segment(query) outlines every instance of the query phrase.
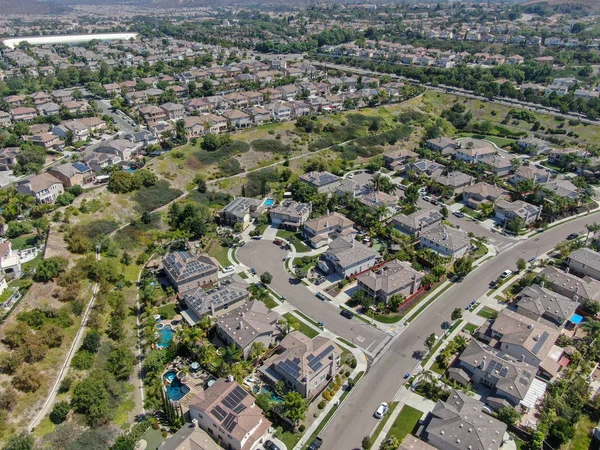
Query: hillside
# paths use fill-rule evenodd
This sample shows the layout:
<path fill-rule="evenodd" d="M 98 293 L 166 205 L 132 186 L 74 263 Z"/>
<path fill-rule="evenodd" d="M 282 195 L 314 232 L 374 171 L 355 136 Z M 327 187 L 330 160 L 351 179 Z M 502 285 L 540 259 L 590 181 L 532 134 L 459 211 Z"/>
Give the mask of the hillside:
<path fill-rule="evenodd" d="M 58 13 L 65 10 L 65 6 L 60 6 L 52 2 L 40 2 L 36 0 L 3 0 L 0 2 L 2 5 L 2 14 L 51 14 Z"/>
<path fill-rule="evenodd" d="M 577 4 L 585 6 L 585 7 L 600 10 L 600 2 L 597 0 L 578 0 L 574 1 L 564 0 L 529 0 L 529 1 L 522 3 L 522 5 L 541 4 L 546 4 L 550 6 L 568 4 Z"/>

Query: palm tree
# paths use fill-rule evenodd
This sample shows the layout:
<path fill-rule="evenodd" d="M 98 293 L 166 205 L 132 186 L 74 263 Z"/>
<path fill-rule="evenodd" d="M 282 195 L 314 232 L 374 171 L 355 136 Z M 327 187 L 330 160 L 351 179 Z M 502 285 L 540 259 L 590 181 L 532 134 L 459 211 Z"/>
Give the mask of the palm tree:
<path fill-rule="evenodd" d="M 217 350 L 215 346 L 209 342 L 205 342 L 203 346 L 201 347 L 200 351 L 200 355 L 199 361 L 202 365 L 206 367 L 210 366 L 214 366 L 218 356 Z"/>
<path fill-rule="evenodd" d="M 242 350 L 237 347 L 234 342 L 229 345 L 230 346 L 225 347 L 224 351 L 223 358 L 227 363 L 232 364 L 239 361 L 243 358 L 243 354 Z"/>
<path fill-rule="evenodd" d="M 193 350 L 197 343 L 203 339 L 206 335 L 203 329 L 199 327 L 187 327 L 181 331 L 181 342 L 191 351 Z"/>
<path fill-rule="evenodd" d="M 590 318 L 586 318 L 583 323 L 579 326 L 586 332 L 588 340 L 592 340 L 596 338 L 600 335 L 600 322 Z"/>
<path fill-rule="evenodd" d="M 600 225 L 599 225 L 595 222 L 592 224 L 586 224 L 586 227 L 588 231 L 586 235 L 586 240 L 584 246 L 587 245 L 589 239 L 590 233 L 595 233 L 599 231 L 600 231 Z"/>

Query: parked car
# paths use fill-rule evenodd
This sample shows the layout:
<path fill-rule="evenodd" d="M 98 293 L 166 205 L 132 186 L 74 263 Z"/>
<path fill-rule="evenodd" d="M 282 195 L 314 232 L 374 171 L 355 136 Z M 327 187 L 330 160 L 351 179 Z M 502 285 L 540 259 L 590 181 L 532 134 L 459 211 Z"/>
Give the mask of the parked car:
<path fill-rule="evenodd" d="M 574 240 L 579 238 L 581 236 L 577 233 L 572 233 L 568 235 L 566 239 L 569 240 Z"/>
<path fill-rule="evenodd" d="M 423 195 L 423 200 L 428 201 L 426 202 L 430 202 L 432 201 L 432 197 L 428 196 L 430 195 L 425 195 L 424 197 Z"/>
<path fill-rule="evenodd" d="M 492 280 L 489 285 L 490 288 L 496 288 L 498 286 L 499 282 L 496 278 L 495 280 Z"/>
<path fill-rule="evenodd" d="M 354 313 L 352 311 L 344 309 L 343 308 L 339 314 L 348 319 L 352 319 L 354 317 Z"/>
<path fill-rule="evenodd" d="M 439 205 L 439 201 L 433 198 L 432 198 L 430 202 L 431 204 L 435 206 Z"/>
<path fill-rule="evenodd" d="M 257 273 L 257 272 L 254 268 L 250 268 L 250 272 L 252 275 L 256 275 Z"/>
<path fill-rule="evenodd" d="M 326 298 L 322 293 L 318 292 L 316 295 L 317 298 L 321 300 L 326 300 Z"/>
<path fill-rule="evenodd" d="M 501 274 L 501 278 L 505 279 L 506 278 L 513 274 L 512 270 L 508 269 Z"/>
<path fill-rule="evenodd" d="M 222 270 L 223 273 L 227 273 L 232 272 L 234 271 L 234 267 L 231 265 L 224 267 Z"/>
<path fill-rule="evenodd" d="M 284 242 L 280 239 L 276 239 L 272 242 L 276 245 L 280 245 Z"/>
<path fill-rule="evenodd" d="M 281 450 L 279 446 L 278 446 L 270 440 L 267 440 L 264 444 L 264 448 L 267 450 Z"/>
<path fill-rule="evenodd" d="M 254 240 L 261 240 L 262 236 L 255 236 L 251 238 Z"/>
<path fill-rule="evenodd" d="M 315 281 L 315 285 L 319 285 L 326 281 L 326 277 L 320 276 L 322 277 L 320 277 Z"/>
<path fill-rule="evenodd" d="M 452 213 L 455 217 L 462 218 L 464 217 L 464 213 L 460 211 L 455 211 Z"/>
<path fill-rule="evenodd" d="M 389 411 L 389 407 L 387 403 L 383 402 L 383 404 L 382 402 L 376 411 L 375 410 L 374 416 L 375 418 L 380 419 Z"/>
<path fill-rule="evenodd" d="M 321 447 L 323 442 L 322 438 L 318 437 L 316 437 L 309 445 L 307 448 L 307 450 L 317 450 Z"/>
<path fill-rule="evenodd" d="M 404 191 L 406 188 L 407 187 L 403 184 L 398 184 L 397 186 L 400 190 Z"/>

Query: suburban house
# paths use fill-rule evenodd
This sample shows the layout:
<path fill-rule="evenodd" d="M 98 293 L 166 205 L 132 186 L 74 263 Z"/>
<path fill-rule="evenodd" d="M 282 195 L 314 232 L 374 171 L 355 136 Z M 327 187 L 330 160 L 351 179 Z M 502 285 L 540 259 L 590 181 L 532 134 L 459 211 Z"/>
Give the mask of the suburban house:
<path fill-rule="evenodd" d="M 254 344 L 259 343 L 263 344 L 265 348 L 271 347 L 280 335 L 280 331 L 278 327 L 278 323 L 281 317 L 278 313 L 267 308 L 264 303 L 258 300 L 253 300 L 232 311 L 226 312 L 218 318 L 216 325 L 216 333 L 223 343 L 228 346 L 234 343 L 236 347 L 243 351 L 244 359 L 248 359 Z"/>
<path fill-rule="evenodd" d="M 433 181 L 442 185 L 451 187 L 455 193 L 460 193 L 465 188 L 474 184 L 475 178 L 462 172 L 458 171 L 454 171 L 444 175 L 439 175 L 432 177 Z"/>
<path fill-rule="evenodd" d="M 56 148 L 62 143 L 61 139 L 57 136 L 50 133 L 40 133 L 42 134 L 37 134 L 30 137 L 29 140 L 35 145 L 43 147 L 47 150 L 52 148 Z"/>
<path fill-rule="evenodd" d="M 271 112 L 259 106 L 252 106 L 254 107 L 245 108 L 243 111 L 249 115 L 252 121 L 256 125 L 260 125 L 271 120 Z"/>
<path fill-rule="evenodd" d="M 65 187 L 71 187 L 77 185 L 82 186 L 91 183 L 94 179 L 94 174 L 91 168 L 82 163 L 66 163 L 50 168 L 48 172 L 62 182 Z"/>
<path fill-rule="evenodd" d="M 513 170 L 513 166 L 511 162 L 514 158 L 512 157 L 505 156 L 505 154 L 496 153 L 496 154 L 487 155 L 479 159 L 478 163 L 483 164 L 485 168 L 489 168 L 493 172 L 500 177 L 506 176 L 510 174 Z"/>
<path fill-rule="evenodd" d="M 512 310 L 503 309 L 493 323 L 487 322 L 478 332 L 478 337 L 487 342 L 498 341 L 496 348 L 513 357 L 534 367 L 540 366 L 549 355 L 560 333 L 557 328 L 531 319 Z"/>
<path fill-rule="evenodd" d="M 309 218 L 312 210 L 312 203 L 301 203 L 293 201 L 290 201 L 275 207 L 270 210 L 270 216 L 272 225 L 276 227 L 281 226 L 292 229 L 299 230 Z"/>
<path fill-rule="evenodd" d="M 399 214 L 393 217 L 391 222 L 393 227 L 399 231 L 408 235 L 418 237 L 423 232 L 438 225 L 442 221 L 443 217 L 439 211 L 435 209 L 423 209 L 410 214 L 410 215 Z"/>
<path fill-rule="evenodd" d="M 320 248 L 339 236 L 349 236 L 354 237 L 357 231 L 354 227 L 355 223 L 338 212 L 334 212 L 327 215 L 309 220 L 305 223 L 302 229 L 302 237 L 307 240 L 313 248 Z"/>
<path fill-rule="evenodd" d="M 485 404 L 463 392 L 453 389 L 446 401 L 439 400 L 426 418 L 423 433 L 429 444 L 440 450 L 499 450 L 502 445 L 507 428 L 506 424 L 484 412 Z"/>
<path fill-rule="evenodd" d="M 112 141 L 102 143 L 93 151 L 96 153 L 104 153 L 109 154 L 116 155 L 120 157 L 121 161 L 129 161 L 134 154 L 137 150 L 139 146 L 131 141 L 124 139 L 117 139 Z"/>
<path fill-rule="evenodd" d="M 379 215 L 379 220 L 382 220 L 395 214 L 399 210 L 397 203 L 399 198 L 381 191 L 374 190 L 369 185 L 369 192 L 359 197 L 359 202 L 366 206 L 370 213 L 375 213 L 380 208 L 385 208 L 382 214 Z"/>
<path fill-rule="evenodd" d="M 387 303 L 392 295 L 400 295 L 408 297 L 418 291 L 421 286 L 421 282 L 423 275 L 421 272 L 414 270 L 409 262 L 393 260 L 376 269 L 365 272 L 361 274 L 357 277 L 358 283 L 357 288 L 372 296 L 376 303 L 382 302 Z"/>
<path fill-rule="evenodd" d="M 52 102 L 48 102 L 37 106 L 36 108 L 39 115 L 44 116 L 48 116 L 55 115 L 59 114 L 60 110 L 60 106 L 56 103 Z M 12 119 L 16 120 L 14 117 Z"/>
<path fill-rule="evenodd" d="M 220 442 L 222 447 L 232 450 L 250 450 L 265 439 L 271 427 L 271 422 L 264 417 L 261 408 L 256 405 L 253 397 L 236 382 L 230 378 L 226 379 L 220 378 L 206 389 L 200 391 L 190 400 L 189 407 L 190 419 L 197 422 L 199 427 L 206 431 L 215 441 Z"/>
<path fill-rule="evenodd" d="M 548 182 L 550 178 L 550 173 L 548 170 L 539 168 L 535 166 L 529 165 L 531 166 L 522 166 L 518 168 L 508 180 L 511 184 L 515 184 L 522 181 L 532 180 L 535 184 Z"/>
<path fill-rule="evenodd" d="M 255 212 L 262 203 L 260 200 L 243 197 L 236 197 L 218 213 L 221 225 L 233 226 L 237 223 L 241 223 L 244 230 L 249 225 L 252 218 L 252 213 Z"/>
<path fill-rule="evenodd" d="M 58 196 L 64 192 L 64 187 L 60 180 L 49 173 L 45 172 L 37 175 L 33 175 L 17 182 L 16 189 L 18 192 L 34 196 L 37 202 L 43 204 L 53 204 Z"/>
<path fill-rule="evenodd" d="M 340 180 L 339 177 L 329 172 L 323 171 L 321 172 L 314 171 L 303 174 L 300 178 L 300 181 L 304 182 L 317 189 L 318 192 L 326 192 L 330 191 L 336 187 Z"/>
<path fill-rule="evenodd" d="M 11 121 L 11 117 L 9 113 L 2 111 L 0 111 L 0 127 L 7 127 L 11 126 L 12 122 Z"/>
<path fill-rule="evenodd" d="M 440 152 L 444 155 L 452 154 L 452 156 L 461 145 L 455 140 L 450 138 L 444 137 L 440 137 L 438 138 L 430 139 L 425 142 L 426 147 L 434 151 Z"/>
<path fill-rule="evenodd" d="M 522 138 L 518 141 L 518 145 L 521 151 L 525 151 L 531 155 L 544 154 L 550 153 L 552 149 L 549 143 L 541 139 L 533 137 L 525 137 L 527 138 Z"/>
<path fill-rule="evenodd" d="M 537 372 L 537 368 L 510 356 L 500 350 L 495 349 L 477 340 L 472 340 L 467 347 L 459 357 L 459 363 L 461 367 L 468 375 L 471 382 L 475 385 L 483 386 L 493 390 L 493 396 L 488 396 L 488 402 L 494 398 L 498 398 L 498 403 L 503 403 L 502 399 L 507 400 L 511 406 L 519 405 L 525 398 L 534 381 Z"/>
<path fill-rule="evenodd" d="M 575 313 L 579 303 L 568 298 L 536 284 L 525 287 L 519 294 L 518 301 L 516 305 L 517 312 L 522 315 L 536 321 L 541 318 L 554 323 L 560 326 L 564 325 Z"/>
<path fill-rule="evenodd" d="M 484 182 L 479 182 L 463 190 L 463 200 L 471 209 L 478 209 L 479 205 L 483 203 L 495 203 L 501 196 L 505 195 L 505 191 L 497 187 Z"/>
<path fill-rule="evenodd" d="M 384 154 L 383 156 L 385 167 L 391 170 L 402 170 L 405 164 L 412 158 L 418 157 L 418 154 L 410 150 L 406 149 L 400 149 Z"/>
<path fill-rule="evenodd" d="M 223 448 L 214 441 L 209 434 L 198 426 L 198 421 L 194 419 L 193 423 L 186 423 L 174 434 L 160 445 L 160 450 L 222 450 Z"/>
<path fill-rule="evenodd" d="M 11 170 L 16 165 L 17 161 L 16 156 L 20 151 L 20 147 L 9 147 L 0 149 L 0 171 L 4 171 Z"/>
<path fill-rule="evenodd" d="M 584 157 L 586 152 L 582 149 L 576 148 L 556 148 L 551 150 L 548 156 L 548 162 L 553 165 L 560 166 L 564 165 L 568 160 L 567 155 L 574 155 L 580 157 Z"/>
<path fill-rule="evenodd" d="M 581 248 L 571 253 L 567 258 L 566 261 L 571 273 L 583 277 L 588 276 L 596 280 L 600 280 L 600 253 L 587 248 Z"/>
<path fill-rule="evenodd" d="M 339 371 L 342 352 L 336 343 L 326 337 L 318 336 L 312 339 L 296 330 L 285 336 L 279 345 L 275 354 L 267 359 L 258 370 L 262 375 L 273 384 L 279 381 L 283 381 L 292 390 L 299 393 L 305 398 L 310 398 L 319 394 Z"/>
<path fill-rule="evenodd" d="M 143 107 L 139 109 L 139 113 L 148 125 L 152 125 L 167 119 L 167 114 L 163 108 L 156 106 L 152 105 L 148 105 Z"/>
<path fill-rule="evenodd" d="M 470 239 L 468 233 L 461 229 L 455 228 L 442 223 L 435 227 L 429 228 L 422 232 L 420 236 L 420 248 L 429 248 L 441 255 L 445 257 L 456 258 L 461 257 L 470 249 Z"/>
<path fill-rule="evenodd" d="M 21 259 L 19 251 L 13 251 L 10 239 L 0 243 L 0 267 L 3 273 L 8 279 L 12 279 L 20 277 L 22 273 L 22 266 Z"/>
<path fill-rule="evenodd" d="M 202 286 L 188 290 L 181 296 L 181 302 L 186 305 L 186 309 L 182 311 L 182 315 L 191 327 L 198 322 L 205 316 L 217 317 L 227 312 L 243 305 L 249 297 L 247 289 L 248 285 L 240 278 L 235 275 L 219 281 L 206 291 Z"/>
<path fill-rule="evenodd" d="M 502 221 L 505 226 L 512 221 L 516 219 L 520 219 L 525 227 L 539 220 L 542 211 L 542 207 L 531 204 L 521 200 L 519 200 L 512 202 L 501 199 L 494 203 L 495 216 L 498 220 Z"/>
<path fill-rule="evenodd" d="M 231 127 L 236 128 L 246 128 L 252 125 L 252 119 L 250 115 L 242 111 L 234 109 L 224 111 L 222 115 L 227 119 Z"/>
<path fill-rule="evenodd" d="M 101 173 L 107 168 L 113 165 L 118 164 L 121 160 L 120 156 L 106 153 L 99 153 L 93 152 L 84 156 L 82 161 L 92 169 L 96 174 Z"/>
<path fill-rule="evenodd" d="M 460 146 L 455 153 L 455 159 L 465 161 L 469 163 L 478 163 L 483 158 L 490 155 L 496 154 L 498 151 L 485 141 L 477 140 L 462 140 Z"/>
<path fill-rule="evenodd" d="M 207 254 L 203 254 L 193 255 L 187 251 L 175 251 L 164 257 L 162 261 L 164 272 L 170 282 L 181 295 L 195 288 L 212 285 L 218 281 L 218 272 L 219 264 L 217 260 Z"/>
<path fill-rule="evenodd" d="M 340 236 L 331 242 L 327 251 L 323 255 L 323 259 L 319 261 L 318 265 L 320 269 L 327 273 L 335 272 L 344 277 L 347 277 L 364 271 L 375 265 L 378 255 L 374 250 L 360 243 L 351 237 L 344 238 Z"/>
<path fill-rule="evenodd" d="M 18 122 L 28 122 L 34 120 L 37 116 L 37 110 L 33 108 L 23 107 L 18 107 L 10 110 L 10 112 L 13 121 Z"/>
<path fill-rule="evenodd" d="M 185 114 L 185 107 L 180 104 L 169 102 L 161 105 L 160 107 L 166 115 L 168 120 L 172 120 L 174 121 L 179 120 L 184 118 Z"/>
<path fill-rule="evenodd" d="M 447 168 L 443 165 L 438 163 L 430 160 L 423 159 L 410 163 L 405 166 L 405 170 L 408 172 L 413 171 L 418 175 L 425 175 L 429 177 L 433 177 L 438 176 L 444 173 Z"/>
<path fill-rule="evenodd" d="M 579 195 L 579 189 L 571 181 L 567 180 L 553 180 L 543 184 L 544 188 L 551 193 L 557 196 L 565 198 L 576 199 Z"/>
<path fill-rule="evenodd" d="M 554 291 L 562 295 L 579 303 L 583 303 L 588 300 L 600 301 L 600 282 L 588 276 L 581 278 L 569 273 L 563 271 L 553 266 L 547 266 L 541 271 L 539 275 L 544 277 L 548 282 L 548 287 Z"/>

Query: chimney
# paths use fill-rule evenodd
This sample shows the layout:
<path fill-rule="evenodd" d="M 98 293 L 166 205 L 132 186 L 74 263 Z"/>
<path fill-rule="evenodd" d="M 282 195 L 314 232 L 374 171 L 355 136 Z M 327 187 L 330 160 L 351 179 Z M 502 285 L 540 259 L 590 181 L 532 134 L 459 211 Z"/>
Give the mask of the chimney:
<path fill-rule="evenodd" d="M 198 421 L 195 417 L 192 421 L 192 423 L 194 427 L 194 428 L 198 428 Z"/>
<path fill-rule="evenodd" d="M 233 382 L 234 380 L 233 375 L 228 375 L 227 378 L 227 382 Z"/>

